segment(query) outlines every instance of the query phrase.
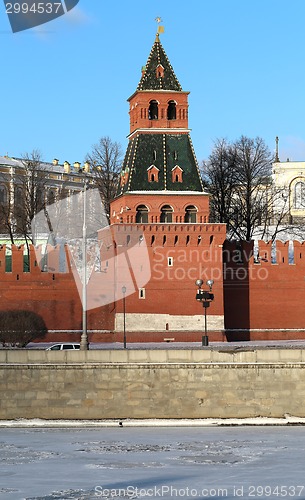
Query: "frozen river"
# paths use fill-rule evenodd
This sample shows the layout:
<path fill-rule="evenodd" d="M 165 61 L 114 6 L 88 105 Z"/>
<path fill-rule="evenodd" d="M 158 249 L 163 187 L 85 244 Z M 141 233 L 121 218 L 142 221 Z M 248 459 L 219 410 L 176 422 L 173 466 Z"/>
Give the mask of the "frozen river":
<path fill-rule="evenodd" d="M 305 427 L 300 426 L 210 427 L 132 427 L 121 427 L 81 428 L 0 428 L 0 500 L 112 499 L 150 498 L 155 499 L 192 498 L 203 499 L 220 498 L 233 499 L 278 498 L 292 498 L 305 499 Z"/>

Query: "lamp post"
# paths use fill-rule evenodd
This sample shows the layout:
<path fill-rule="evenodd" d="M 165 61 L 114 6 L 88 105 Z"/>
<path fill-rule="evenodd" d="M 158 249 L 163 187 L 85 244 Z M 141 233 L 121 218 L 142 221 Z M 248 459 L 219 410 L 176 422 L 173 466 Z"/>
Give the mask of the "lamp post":
<path fill-rule="evenodd" d="M 204 308 L 204 320 L 205 334 L 202 338 L 202 346 L 208 346 L 209 342 L 207 331 L 207 309 L 210 305 L 210 304 L 214 299 L 214 295 L 212 292 L 212 287 L 215 281 L 211 280 L 207 280 L 206 284 L 209 288 L 209 290 L 204 290 L 201 288 L 204 283 L 202 279 L 197 279 L 195 283 L 198 288 L 196 296 L 196 300 L 202 303 Z"/>
<path fill-rule="evenodd" d="M 123 323 L 124 345 L 124 349 L 126 349 L 126 302 L 125 302 L 126 286 L 124 286 L 122 287 L 123 299 Z"/>
<path fill-rule="evenodd" d="M 87 328 L 87 260 L 86 256 L 87 252 L 87 248 L 86 241 L 87 235 L 86 216 L 87 218 L 86 209 L 86 201 L 87 181 L 85 181 L 83 188 L 83 222 L 82 245 L 82 332 L 80 346 L 80 350 L 88 350 L 89 348 Z"/>

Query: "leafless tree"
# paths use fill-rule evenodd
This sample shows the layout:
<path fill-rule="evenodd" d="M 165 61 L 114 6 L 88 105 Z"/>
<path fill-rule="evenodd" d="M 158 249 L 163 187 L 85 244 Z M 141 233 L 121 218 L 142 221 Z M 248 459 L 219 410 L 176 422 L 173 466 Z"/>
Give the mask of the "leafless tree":
<path fill-rule="evenodd" d="M 228 215 L 231 209 L 231 202 L 234 191 L 235 183 L 235 151 L 231 144 L 230 145 L 226 139 L 220 139 L 215 142 L 214 148 L 209 158 L 209 161 L 203 163 L 202 170 L 203 184 L 211 195 L 210 208 L 210 220 L 219 222 L 220 223 L 228 223 Z"/>
<path fill-rule="evenodd" d="M 120 170 L 123 157 L 121 145 L 117 142 L 113 142 L 108 136 L 100 138 L 98 143 L 93 145 L 91 152 L 87 154 L 86 159 L 91 165 L 96 185 L 98 188 L 105 206 L 105 210 L 109 222 L 110 216 L 110 203 L 116 194 Z"/>
<path fill-rule="evenodd" d="M 274 234 L 268 236 L 274 239 L 276 233 L 287 216 L 288 208 L 287 202 L 281 204 L 281 210 L 274 214 L 274 208 L 276 202 L 282 195 L 281 190 L 276 190 L 272 183 L 272 154 L 261 137 L 253 139 L 242 136 L 237 141 L 230 143 L 224 139 L 216 141 L 215 146 L 203 169 L 204 179 L 207 189 L 211 196 L 211 213 L 213 221 L 226 223 L 228 228 L 228 237 L 237 239 L 250 241 L 258 227 L 263 235 L 267 234 L 272 225 Z"/>
<path fill-rule="evenodd" d="M 11 243 L 14 244 L 16 239 L 22 238 L 28 246 L 33 240 L 31 232 L 31 222 L 36 213 L 43 209 L 45 205 L 45 190 L 48 178 L 47 173 L 41 158 L 41 154 L 38 150 L 34 150 L 30 153 L 24 154 L 20 160 L 20 164 L 15 167 L 12 180 L 9 187 L 5 203 L 1 204 L 0 211 L 1 209 L 2 226 L 4 230 L 10 237 Z"/>

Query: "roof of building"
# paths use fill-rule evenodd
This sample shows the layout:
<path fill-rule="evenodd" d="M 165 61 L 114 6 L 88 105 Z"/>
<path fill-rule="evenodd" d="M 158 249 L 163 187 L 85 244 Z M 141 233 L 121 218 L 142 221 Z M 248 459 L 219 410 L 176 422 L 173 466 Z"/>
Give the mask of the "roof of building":
<path fill-rule="evenodd" d="M 0 166 L 9 167 L 13 167 L 24 168 L 25 160 L 21 158 L 17 158 L 6 156 L 0 156 Z M 64 173 L 64 164 L 49 162 L 41 161 L 40 163 L 42 168 L 48 172 L 59 173 Z M 78 169 L 75 169 L 74 164 L 70 164 L 70 173 L 78 175 L 82 172 L 82 168 Z"/>
<path fill-rule="evenodd" d="M 164 191 L 168 192 L 204 192 L 197 162 L 189 134 L 171 134 L 167 133 L 161 134 L 147 133 L 149 134 L 140 134 L 129 141 L 121 173 L 121 182 L 117 194 L 118 196 L 126 192 L 160 192 Z M 182 181 L 178 182 L 174 180 L 172 171 L 175 166 L 179 166 L 182 171 Z M 159 170 L 158 175 L 158 180 L 149 180 L 148 170 L 154 165 Z"/>
<path fill-rule="evenodd" d="M 182 88 L 177 78 L 166 54 L 159 39 L 159 34 L 157 34 L 156 38 L 147 61 L 146 65 L 143 69 L 142 77 L 137 88 L 138 91 L 143 90 L 159 90 L 178 91 L 182 91 Z M 158 76 L 158 67 L 161 67 L 163 76 Z"/>

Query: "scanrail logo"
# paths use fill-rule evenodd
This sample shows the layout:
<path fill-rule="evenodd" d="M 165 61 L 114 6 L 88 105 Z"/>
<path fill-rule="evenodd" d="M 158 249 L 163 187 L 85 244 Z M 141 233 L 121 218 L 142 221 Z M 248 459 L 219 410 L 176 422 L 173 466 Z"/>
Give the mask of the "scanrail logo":
<path fill-rule="evenodd" d="M 21 1 L 11 1 L 3 0 L 13 33 L 14 33 L 30 29 L 49 22 L 65 14 L 76 6 L 79 2 L 79 0 L 57 0 L 37 1 L 33 0 Z"/>
<path fill-rule="evenodd" d="M 109 226 L 107 218 L 98 189 L 89 188 L 85 183 L 83 191 L 48 205 L 33 218 L 32 225 L 32 233 L 35 246 L 36 261 L 43 272 L 55 273 L 66 272 L 68 265 L 66 258 L 67 252 L 70 267 L 84 308 L 88 310 L 103 306 L 115 302 L 136 292 L 147 284 L 151 276 L 150 261 L 144 233 L 136 226 L 124 227 L 120 225 Z"/>

